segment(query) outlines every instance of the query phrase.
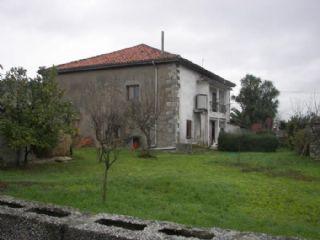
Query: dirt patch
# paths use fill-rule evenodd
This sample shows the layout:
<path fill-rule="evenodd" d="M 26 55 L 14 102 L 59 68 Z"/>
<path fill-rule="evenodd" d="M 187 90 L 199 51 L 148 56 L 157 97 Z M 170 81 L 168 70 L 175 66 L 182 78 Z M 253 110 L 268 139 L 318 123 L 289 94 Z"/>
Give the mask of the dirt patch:
<path fill-rule="evenodd" d="M 29 181 L 9 181 L 3 182 L 4 181 L 0 182 L 0 191 L 3 190 L 7 189 L 9 186 L 10 185 L 14 185 L 24 187 L 28 187 L 33 185 L 46 186 L 52 186 L 56 184 L 54 183 L 43 182 Z"/>
<path fill-rule="evenodd" d="M 265 167 L 259 166 L 259 167 L 247 165 L 240 165 L 242 164 L 238 165 L 242 172 L 257 172 L 270 173 L 274 171 L 274 168 L 270 167 Z"/>
<path fill-rule="evenodd" d="M 271 176 L 276 177 L 286 177 L 291 178 L 296 180 L 305 181 L 319 181 L 320 179 L 316 177 L 304 175 L 302 172 L 294 170 L 286 170 L 288 171 L 271 172 Z"/>
<path fill-rule="evenodd" d="M 242 172 L 259 172 L 263 173 L 268 176 L 273 177 L 283 177 L 290 178 L 295 180 L 304 181 L 319 181 L 320 179 L 316 177 L 304 175 L 301 171 L 293 170 L 288 170 L 280 171 L 272 167 L 265 167 L 259 166 L 261 167 L 254 167 L 250 166 L 246 165 L 248 166 L 240 166 Z"/>
<path fill-rule="evenodd" d="M 254 166 L 247 163 L 235 162 L 223 162 L 225 163 L 218 162 L 221 164 L 227 166 L 231 166 L 237 168 L 239 168 L 241 172 L 248 173 L 253 172 L 258 173 L 262 173 L 270 177 L 283 177 L 292 179 L 300 181 L 309 181 L 307 182 L 316 181 L 320 181 L 320 178 L 306 175 L 304 175 L 301 171 L 289 169 L 285 170 L 281 170 L 271 166 Z"/>
<path fill-rule="evenodd" d="M 1 182 L 0 180 L 0 191 L 1 191 L 5 190 L 8 186 L 8 184 L 4 182 Z"/>

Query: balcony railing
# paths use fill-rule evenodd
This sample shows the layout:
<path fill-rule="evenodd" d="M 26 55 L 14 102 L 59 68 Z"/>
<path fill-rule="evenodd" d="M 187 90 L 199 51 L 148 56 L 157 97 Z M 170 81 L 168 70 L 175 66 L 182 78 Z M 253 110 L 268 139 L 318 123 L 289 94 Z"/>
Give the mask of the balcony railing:
<path fill-rule="evenodd" d="M 228 105 L 226 104 L 221 104 L 217 102 L 210 102 L 211 107 L 211 111 L 214 112 L 226 113 L 227 111 L 227 109 Z"/>

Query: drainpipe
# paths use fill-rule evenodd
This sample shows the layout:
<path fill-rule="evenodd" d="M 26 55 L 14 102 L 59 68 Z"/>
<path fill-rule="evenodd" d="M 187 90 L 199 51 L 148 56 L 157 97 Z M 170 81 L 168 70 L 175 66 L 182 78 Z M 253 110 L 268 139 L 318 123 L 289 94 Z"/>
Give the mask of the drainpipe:
<path fill-rule="evenodd" d="M 154 78 L 155 87 L 154 92 L 155 90 L 155 112 L 157 115 L 158 107 L 158 69 L 154 61 L 152 61 L 152 63 L 154 67 L 154 72 L 155 80 Z M 154 127 L 155 131 L 154 136 L 154 143 L 156 148 L 157 144 L 157 121 L 155 121 L 155 125 Z"/>

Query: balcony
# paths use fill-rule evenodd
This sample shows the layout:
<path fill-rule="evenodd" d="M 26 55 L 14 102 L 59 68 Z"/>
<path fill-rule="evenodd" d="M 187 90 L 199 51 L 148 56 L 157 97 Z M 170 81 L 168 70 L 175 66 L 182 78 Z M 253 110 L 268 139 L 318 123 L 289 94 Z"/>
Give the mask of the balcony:
<path fill-rule="evenodd" d="M 211 111 L 214 112 L 224 113 L 224 115 L 227 111 L 227 106 L 229 105 L 225 104 L 222 104 L 217 102 L 213 102 L 211 101 L 210 103 L 211 107 Z"/>

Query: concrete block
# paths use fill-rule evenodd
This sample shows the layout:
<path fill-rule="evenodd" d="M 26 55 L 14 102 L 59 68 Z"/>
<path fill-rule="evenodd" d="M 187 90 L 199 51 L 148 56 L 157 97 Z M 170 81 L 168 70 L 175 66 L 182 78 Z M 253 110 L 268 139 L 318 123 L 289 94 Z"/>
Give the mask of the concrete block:
<path fill-rule="evenodd" d="M 211 229 L 205 229 L 186 227 L 188 226 L 167 222 L 153 222 L 155 223 L 149 227 L 152 228 L 154 232 L 157 232 L 157 236 L 161 237 L 159 239 L 173 239 L 177 240 L 180 239 L 190 239 L 199 240 L 197 239 L 205 240 L 209 239 L 210 240 L 214 239 L 215 235 Z"/>
<path fill-rule="evenodd" d="M 151 228 L 150 230 L 148 226 L 150 222 L 141 220 L 131 217 L 117 215 L 103 214 L 98 214 L 88 219 L 87 222 L 74 226 L 69 227 L 66 231 L 65 234 L 66 239 L 73 240 L 85 240 L 89 239 L 96 240 L 127 240 L 142 239 L 156 239 L 148 236 L 152 236 L 154 234 L 150 234 Z"/>
<path fill-rule="evenodd" d="M 299 238 L 276 237 L 265 234 L 241 232 L 216 228 L 207 229 L 201 228 L 193 228 L 169 222 L 149 221 L 127 216 L 106 214 L 99 214 L 95 215 L 83 214 L 74 209 L 65 207 L 60 207 L 53 205 L 41 204 L 36 202 L 17 200 L 13 198 L 5 196 L 0 196 L 0 240 L 42 240 L 46 239 L 51 240 L 132 240 L 282 240 L 297 239 Z"/>
<path fill-rule="evenodd" d="M 1 196 L 0 199 L 0 239 L 13 240 L 21 239 L 26 240 L 45 240 L 62 239 L 62 236 L 68 224 L 76 223 L 81 215 L 80 213 L 72 209 L 64 207 L 59 207 L 52 205 L 46 205 L 37 203 L 18 200 L 9 197 Z"/>

